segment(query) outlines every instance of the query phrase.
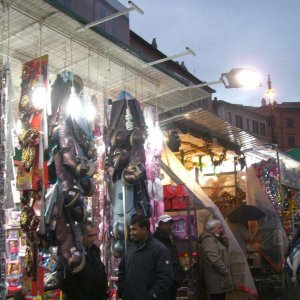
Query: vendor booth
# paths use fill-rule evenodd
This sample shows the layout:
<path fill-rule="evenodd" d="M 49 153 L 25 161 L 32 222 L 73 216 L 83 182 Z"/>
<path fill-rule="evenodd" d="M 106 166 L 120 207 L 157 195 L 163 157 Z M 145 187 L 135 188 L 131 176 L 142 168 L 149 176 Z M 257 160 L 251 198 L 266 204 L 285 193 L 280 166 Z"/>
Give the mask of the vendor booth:
<path fill-rule="evenodd" d="M 212 90 L 208 88 L 198 88 L 192 91 L 178 90 L 185 84 L 162 67 L 145 67 L 146 61 L 124 44 L 117 42 L 99 29 L 76 30 L 87 21 L 67 11 L 62 12 L 52 1 L 35 0 L 27 2 L 17 0 L 12 3 L 5 1 L 1 2 L 2 33 L 1 38 L 1 181 L 1 277 L 0 288 L 2 297 L 33 299 L 59 299 L 61 295 L 54 276 L 50 276 L 55 269 L 56 251 L 62 250 L 67 259 L 73 258 L 70 249 L 80 247 L 70 234 L 70 230 L 74 232 L 74 224 L 82 220 L 85 205 L 89 216 L 99 228 L 99 244 L 113 292 L 115 269 L 117 265 L 120 247 L 115 247 L 114 240 L 118 235 L 118 230 L 112 235 L 114 212 L 112 208 L 113 198 L 113 184 L 117 176 L 112 178 L 106 160 L 113 134 L 111 111 L 115 109 L 113 103 L 119 100 L 130 106 L 129 112 L 135 117 L 133 102 L 139 112 L 141 106 L 149 105 L 155 108 L 155 114 L 182 105 L 182 98 L 199 100 L 210 97 Z M 52 232 L 60 228 L 62 234 L 58 249 L 49 236 L 49 227 Z M 65 211 L 72 228 L 65 228 L 66 220 L 59 219 L 59 213 L 53 223 L 53 212 Z M 56 151 L 63 148 L 66 137 L 73 146 L 74 153 Z M 81 268 L 81 261 L 69 264 L 75 272 Z M 78 95 L 84 106 L 78 111 Z M 59 157 L 68 168 L 61 168 Z M 68 109 L 67 100 L 73 99 L 72 105 Z M 58 124 L 59 138 L 54 134 Z M 128 124 L 127 130 L 131 132 L 132 128 Z M 135 137 L 139 139 L 139 131 Z M 133 125 L 138 126 L 133 119 Z M 142 118 L 139 126 L 143 124 Z"/>
<path fill-rule="evenodd" d="M 192 112 L 168 121 L 161 121 L 166 129 L 165 133 L 168 138 L 163 152 L 162 167 L 164 175 L 165 193 L 165 210 L 176 218 L 184 214 L 190 215 L 190 221 L 185 223 L 191 227 L 186 233 L 186 240 L 180 246 L 184 254 L 189 253 L 190 258 L 198 250 L 194 232 L 198 230 L 197 235 L 201 232 L 203 225 L 207 219 L 207 211 L 203 213 L 203 208 L 209 208 L 208 212 L 216 215 L 213 210 L 217 208 L 229 226 L 231 231 L 245 255 L 257 288 L 261 296 L 269 294 L 268 288 L 275 285 L 278 293 L 284 296 L 285 290 L 283 265 L 288 243 L 288 236 L 295 232 L 298 222 L 297 182 L 298 162 L 277 151 L 276 148 L 250 136 L 225 122 L 206 112 Z M 169 204 L 172 194 L 172 187 L 175 183 L 178 187 L 183 185 L 186 196 L 179 191 L 177 195 L 177 199 L 192 198 L 191 206 L 187 205 L 188 201 L 177 202 Z M 193 218 L 198 213 L 196 224 Z M 210 199 L 207 204 L 204 199 Z M 173 187 L 173 194 L 177 192 Z"/>
<path fill-rule="evenodd" d="M 150 217 L 153 231 L 158 216 L 166 212 L 176 220 L 176 233 L 180 235 L 181 261 L 187 275 L 187 281 L 179 296 L 183 299 L 197 299 L 196 265 L 198 256 L 196 240 L 208 218 L 213 216 L 221 220 L 229 239 L 229 250 L 236 291 L 227 297 L 231 299 L 243 299 L 257 294 L 246 256 L 225 219 L 228 211 L 245 202 L 246 185 L 242 171 L 245 166 L 244 150 L 263 145 L 261 141 L 200 108 L 199 101 L 210 98 L 213 90 L 203 87 L 188 90 L 183 87 L 197 83 L 187 82 L 161 66 L 146 66 L 147 61 L 128 46 L 114 40 L 100 29 L 76 30 L 87 21 L 67 11 L 62 12 L 52 1 L 30 0 L 1 1 L 2 33 L 0 43 L 1 103 L 0 222 L 0 268 L 1 272 L 0 295 L 12 299 L 59 299 L 63 297 L 54 275 L 57 255 L 63 256 L 72 272 L 79 272 L 84 265 L 83 252 L 75 225 L 89 216 L 99 229 L 97 242 L 108 274 L 111 300 L 116 298 L 116 277 L 119 258 L 126 249 L 129 219 L 135 212 Z M 197 109 L 185 116 L 180 114 L 181 108 L 197 101 Z"/>

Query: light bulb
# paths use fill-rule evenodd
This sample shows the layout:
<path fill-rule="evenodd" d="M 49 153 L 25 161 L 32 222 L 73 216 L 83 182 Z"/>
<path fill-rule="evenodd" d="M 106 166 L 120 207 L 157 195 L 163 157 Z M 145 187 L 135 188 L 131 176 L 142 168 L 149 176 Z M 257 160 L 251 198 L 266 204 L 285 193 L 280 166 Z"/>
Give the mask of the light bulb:
<path fill-rule="evenodd" d="M 39 76 L 37 85 L 34 89 L 31 99 L 31 103 L 35 109 L 40 110 L 44 108 L 46 103 L 47 103 L 47 93 L 45 87 L 43 83 L 43 76 L 40 74 Z"/>
<path fill-rule="evenodd" d="M 22 129 L 22 123 L 20 119 L 18 119 L 15 126 L 15 132 L 18 137 L 21 133 Z"/>
<path fill-rule="evenodd" d="M 256 71 L 252 69 L 243 69 L 245 70 L 241 70 L 236 76 L 237 81 L 239 82 L 241 86 L 246 87 L 259 87 L 260 85 L 260 80 L 258 75 Z"/>
<path fill-rule="evenodd" d="M 94 120 L 96 116 L 96 109 L 92 101 L 91 100 L 90 96 L 87 96 L 86 99 L 84 106 L 85 115 L 88 121 L 90 122 L 94 121 Z"/>
<path fill-rule="evenodd" d="M 76 93 L 75 88 L 73 85 L 71 88 L 71 92 L 69 98 L 67 106 L 67 112 L 72 118 L 77 119 L 82 114 L 83 110 L 82 104 L 80 99 L 78 95 Z"/>

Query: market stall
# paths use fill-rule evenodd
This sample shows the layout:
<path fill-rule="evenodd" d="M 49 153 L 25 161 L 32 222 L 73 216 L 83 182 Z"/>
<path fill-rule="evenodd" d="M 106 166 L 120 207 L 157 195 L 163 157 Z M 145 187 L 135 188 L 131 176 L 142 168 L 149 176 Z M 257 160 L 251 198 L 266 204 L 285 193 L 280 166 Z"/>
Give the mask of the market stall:
<path fill-rule="evenodd" d="M 196 241 L 210 215 L 221 220 L 229 239 L 229 251 L 231 258 L 231 268 L 236 285 L 240 291 L 245 291 L 255 294 L 256 290 L 247 261 L 246 256 L 225 219 L 228 212 L 245 200 L 245 193 L 241 190 L 246 187 L 244 181 L 242 186 L 238 181 L 243 181 L 241 178 L 237 181 L 237 154 L 233 151 L 228 150 L 228 157 L 224 148 L 218 144 L 214 145 L 208 142 L 209 138 L 207 136 L 202 139 L 199 138 L 200 132 L 197 138 L 189 134 L 178 134 L 181 144 L 176 150 L 173 143 L 169 143 L 173 151 L 165 144 L 163 149 L 162 158 L 162 168 L 164 176 L 164 181 L 165 211 L 173 216 L 175 223 L 175 234 L 181 235 L 183 241 L 178 244 L 179 248 L 183 253 L 183 257 L 187 257 L 190 263 L 187 269 L 191 270 L 196 256 L 198 255 Z M 220 183 L 216 190 L 213 186 L 209 187 L 207 182 L 211 182 L 215 183 L 223 176 L 225 177 L 224 181 Z M 237 291 L 228 297 L 243 299 L 247 295 Z M 181 220 L 181 227 L 178 229 L 176 225 L 177 219 Z M 186 267 L 186 259 L 182 258 L 184 262 L 183 266 Z M 189 286 L 190 290 L 193 291 L 193 286 Z M 228 189 L 225 195 L 223 189 Z M 202 169 L 195 172 L 195 168 Z M 218 166 L 221 170 L 216 172 Z M 226 170 L 226 160 L 228 164 Z M 203 183 L 204 190 L 201 185 Z"/>
<path fill-rule="evenodd" d="M 29 299 L 38 299 L 47 297 L 53 299 L 59 298 L 59 293 L 47 291 L 47 286 L 54 288 L 45 270 L 52 272 L 55 265 L 55 247 L 43 245 L 41 236 L 47 235 L 46 244 L 48 241 L 49 226 L 61 226 L 64 235 L 69 229 L 64 227 L 65 222 L 58 218 L 54 224 L 51 212 L 60 205 L 60 209 L 71 212 L 70 223 L 82 220 L 84 202 L 87 207 L 87 212 L 99 228 L 99 243 L 109 276 L 113 277 L 117 261 L 112 256 L 112 217 L 111 213 L 113 198 L 112 179 L 106 164 L 106 156 L 111 137 L 107 133 L 111 125 L 109 116 L 112 102 L 117 102 L 119 93 L 125 90 L 133 95 L 131 100 L 138 99 L 140 104 L 146 103 L 155 107 L 156 114 L 182 103 L 182 98 L 202 99 L 210 95 L 207 91 L 200 88 L 189 92 L 181 90 L 176 92 L 183 84 L 161 69 L 152 67 L 144 68 L 145 61 L 128 49 L 128 45 L 117 44 L 94 29 L 79 33 L 76 30 L 82 23 L 44 1 L 34 0 L 29 3 L 17 0 L 12 3 L 1 2 L 1 17 L 3 29 L 1 39 L 1 66 L 2 82 L 1 105 L 1 155 L 2 162 L 1 173 L 2 183 L 1 204 L 1 293 L 6 294 L 8 285 L 9 294 L 13 298 L 23 294 Z M 70 125 L 67 107 L 69 96 L 75 104 L 78 95 L 84 104 L 83 114 L 87 120 L 82 120 L 78 114 L 71 117 L 72 121 Z M 71 152 L 52 152 L 54 145 L 62 149 L 66 136 L 70 140 L 80 159 L 80 164 Z M 81 199 L 78 203 L 71 195 L 61 209 L 61 191 L 66 192 L 71 189 Z M 65 250 L 70 249 L 70 243 L 76 246 L 76 240 L 71 241 L 68 234 L 60 240 Z M 53 159 L 56 170 L 61 168 L 61 164 L 56 157 L 61 157 L 64 165 L 68 165 L 68 171 L 62 171 L 59 175 L 51 166 Z M 56 126 L 67 129 L 58 140 L 55 134 Z M 93 113 L 87 109 L 95 107 L 97 112 L 93 120 L 88 119 Z M 70 176 L 76 181 L 76 188 L 67 180 L 61 179 Z M 68 188 L 63 191 L 57 183 L 59 178 Z M 35 101 L 34 94 L 39 90 L 45 92 Z M 92 194 L 90 183 L 92 176 L 95 186 Z M 74 131 L 69 135 L 70 129 L 71 125 Z M 80 267 L 80 262 L 74 268 Z"/>
<path fill-rule="evenodd" d="M 299 211 L 299 192 L 300 186 L 299 177 L 300 167 L 299 162 L 293 159 L 287 155 L 281 152 L 276 150 L 276 146 L 266 145 L 263 147 L 257 147 L 246 151 L 247 155 L 247 162 L 255 168 L 256 174 L 263 188 L 282 221 L 287 235 L 293 235 L 297 226 Z"/>

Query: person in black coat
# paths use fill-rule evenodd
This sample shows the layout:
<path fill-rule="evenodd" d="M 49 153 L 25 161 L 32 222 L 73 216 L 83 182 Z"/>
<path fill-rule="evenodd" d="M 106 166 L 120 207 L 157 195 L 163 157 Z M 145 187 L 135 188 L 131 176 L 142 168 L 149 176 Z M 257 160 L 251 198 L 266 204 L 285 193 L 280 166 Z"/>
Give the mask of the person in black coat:
<path fill-rule="evenodd" d="M 177 293 L 177 289 L 180 285 L 183 279 L 184 275 L 183 270 L 179 261 L 178 254 L 175 242 L 177 238 L 176 236 L 172 234 L 171 229 L 172 231 L 173 220 L 171 216 L 167 215 L 161 215 L 157 221 L 157 227 L 153 235 L 153 237 L 161 242 L 166 246 L 169 251 L 170 256 L 175 278 L 175 280 L 171 288 L 169 298 L 166 298 L 166 300 L 176 300 Z"/>
<path fill-rule="evenodd" d="M 130 227 L 130 233 L 132 242 L 128 242 L 127 249 L 120 262 L 118 276 L 118 286 L 119 296 L 124 300 L 166 300 L 167 298 L 174 280 L 173 270 L 168 249 L 160 242 L 153 238 L 150 232 L 150 222 L 144 215 L 134 215 L 131 220 Z"/>
<path fill-rule="evenodd" d="M 63 292 L 63 300 L 107 300 L 107 278 L 104 266 L 100 258 L 100 250 L 94 243 L 97 238 L 97 229 L 91 221 L 85 221 L 84 223 L 78 224 L 79 231 L 81 232 L 81 239 L 82 243 L 85 248 L 85 258 L 86 262 L 83 270 L 73 275 L 67 268 L 63 257 L 59 257 L 57 267 L 57 275 L 60 288 Z"/>

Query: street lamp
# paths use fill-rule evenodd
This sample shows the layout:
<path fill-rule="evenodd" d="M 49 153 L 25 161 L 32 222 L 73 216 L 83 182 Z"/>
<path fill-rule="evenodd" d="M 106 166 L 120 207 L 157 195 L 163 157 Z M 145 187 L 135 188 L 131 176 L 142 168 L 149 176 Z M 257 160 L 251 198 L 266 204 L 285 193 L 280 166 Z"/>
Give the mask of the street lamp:
<path fill-rule="evenodd" d="M 276 143 L 275 134 L 274 135 L 275 118 L 273 113 L 274 107 L 274 98 L 275 94 L 273 88 L 272 90 L 272 85 L 270 77 L 270 75 L 268 75 L 268 80 L 267 85 L 268 83 L 268 88 L 266 92 L 267 99 L 269 100 L 269 104 L 271 108 L 271 110 L 269 120 L 269 124 L 271 131 L 271 143 L 274 144 Z"/>
<path fill-rule="evenodd" d="M 260 87 L 261 85 L 260 79 L 257 72 L 254 69 L 250 68 L 235 68 L 230 71 L 226 73 L 222 73 L 219 80 L 214 81 L 210 82 L 205 82 L 200 84 L 188 86 L 181 88 L 181 90 L 185 90 L 189 89 L 198 88 L 221 83 L 227 88 L 231 88 L 252 87 Z"/>
<path fill-rule="evenodd" d="M 255 69 L 249 68 L 235 68 L 229 72 L 221 74 L 220 79 L 215 81 L 205 82 L 198 84 L 186 86 L 178 87 L 174 89 L 165 91 L 157 94 L 155 97 L 147 98 L 141 101 L 144 103 L 148 102 L 156 98 L 164 96 L 172 93 L 209 86 L 222 83 L 227 88 L 255 87 L 260 87 L 261 85 L 260 79 L 258 74 Z"/>

